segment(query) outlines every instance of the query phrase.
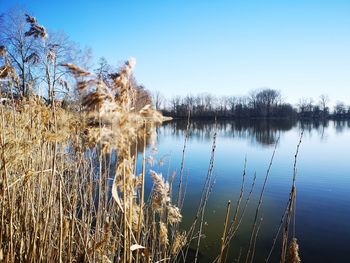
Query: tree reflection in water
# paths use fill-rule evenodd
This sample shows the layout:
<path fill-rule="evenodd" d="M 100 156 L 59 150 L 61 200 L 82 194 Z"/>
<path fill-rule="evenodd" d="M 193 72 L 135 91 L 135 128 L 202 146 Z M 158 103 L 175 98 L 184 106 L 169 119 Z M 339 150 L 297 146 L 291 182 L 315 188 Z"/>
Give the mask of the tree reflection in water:
<path fill-rule="evenodd" d="M 217 121 L 217 133 L 219 137 L 245 139 L 250 141 L 254 144 L 258 144 L 262 146 L 270 146 L 275 144 L 281 133 L 288 131 L 295 127 L 301 130 L 303 129 L 306 133 L 310 133 L 315 130 L 322 140 L 324 140 L 328 137 L 324 134 L 326 128 L 327 128 L 331 122 L 334 126 L 337 133 L 341 133 L 344 129 L 350 127 L 350 120 L 344 121 L 300 121 L 284 119 L 285 120 L 238 120 L 230 121 L 224 120 Z M 190 132 L 189 136 L 200 141 L 211 141 L 212 133 L 215 125 L 215 121 L 206 120 L 197 121 L 193 120 L 191 124 Z M 164 123 L 157 131 L 158 135 L 177 137 L 182 137 L 185 135 L 187 124 L 187 120 L 175 120 Z"/>

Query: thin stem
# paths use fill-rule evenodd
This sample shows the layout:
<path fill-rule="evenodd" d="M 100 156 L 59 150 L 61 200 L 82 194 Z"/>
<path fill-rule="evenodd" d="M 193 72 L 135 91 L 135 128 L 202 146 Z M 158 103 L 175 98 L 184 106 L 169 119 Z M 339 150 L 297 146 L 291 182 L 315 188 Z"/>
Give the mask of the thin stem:
<path fill-rule="evenodd" d="M 252 228 L 250 240 L 247 254 L 245 262 L 248 263 L 250 257 L 252 242 L 253 244 L 253 240 L 257 225 L 257 221 L 259 213 L 263 200 L 263 196 L 265 191 L 266 185 L 270 172 L 274 158 L 279 140 L 279 138 L 278 138 L 275 144 L 275 145 L 272 156 L 270 160 L 269 166 L 266 173 L 262 189 L 260 195 L 258 204 L 255 212 L 254 221 Z"/>
<path fill-rule="evenodd" d="M 224 244 L 226 236 L 226 232 L 228 223 L 230 210 L 231 206 L 231 201 L 229 200 L 227 204 L 226 213 L 224 224 L 224 229 L 223 234 L 221 240 L 221 246 L 220 255 L 218 261 L 218 263 L 221 263 L 222 258 L 225 247 Z"/>

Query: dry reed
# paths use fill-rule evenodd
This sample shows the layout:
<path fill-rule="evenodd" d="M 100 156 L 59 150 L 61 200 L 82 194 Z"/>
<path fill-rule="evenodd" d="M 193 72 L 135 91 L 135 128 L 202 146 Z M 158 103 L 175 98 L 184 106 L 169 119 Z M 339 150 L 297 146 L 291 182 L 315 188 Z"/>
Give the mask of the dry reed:
<path fill-rule="evenodd" d="M 0 262 L 180 262 L 186 262 L 191 244 L 195 246 L 194 262 L 198 262 L 201 243 L 206 205 L 215 182 L 213 172 L 216 143 L 216 128 L 214 134 L 209 165 L 195 219 L 187 232 L 179 229 L 186 190 L 183 186 L 183 177 L 186 147 L 190 131 L 190 114 L 188 118 L 185 140 L 182 153 L 177 199 L 173 201 L 172 186 L 175 174 L 168 180 L 161 174 L 151 170 L 150 174 L 153 181 L 153 188 L 149 199 L 145 199 L 146 155 L 147 140 L 154 140 L 156 127 L 165 118 L 148 104 L 138 108 L 136 104 L 136 91 L 132 74 L 136 61 L 133 57 L 122 65 L 117 72 L 110 75 L 112 85 L 108 85 L 92 73 L 72 63 L 61 64 L 76 78 L 76 89 L 79 94 L 80 111 L 72 111 L 44 103 L 39 97 L 33 96 L 19 100 L 9 99 L 10 103 L 1 106 L 0 138 Z M 241 203 L 244 192 L 246 169 L 245 161 L 241 188 L 234 214 L 229 225 L 230 203 L 228 202 L 219 256 L 213 261 L 226 262 L 230 243 L 242 222 L 255 185 L 256 174 L 247 198 L 241 210 Z M 295 156 L 293 183 L 288 209 L 282 219 L 285 223 L 281 261 L 300 262 L 299 249 L 294 233 L 287 252 L 289 224 L 295 204 L 296 189 L 295 185 L 296 161 L 301 138 Z M 253 262 L 256 242 L 261 224 L 260 209 L 266 184 L 276 149 L 276 143 L 256 210 L 246 261 Z M 0 55 L 6 62 L 0 68 L 0 78 L 18 86 L 18 78 L 15 68 L 11 65 L 5 46 L 0 46 Z M 45 39 L 47 35 L 46 29 L 37 23 L 34 17 L 25 15 L 30 28 L 24 35 Z M 142 145 L 142 174 L 137 174 L 138 145 Z M 48 58 L 55 61 L 55 53 L 50 48 Z M 149 156 L 149 160 L 154 162 L 153 156 Z M 32 56 L 31 60 L 40 59 Z"/>
<path fill-rule="evenodd" d="M 141 176 L 135 173 L 136 157 L 130 149 L 136 143 L 154 135 L 156 125 L 162 122 L 162 115 L 147 105 L 137 112 L 133 107 L 133 87 L 129 82 L 135 61 L 130 59 L 120 69 L 114 85 L 110 88 L 96 79 L 93 74 L 72 64 L 65 65 L 77 79 L 77 89 L 80 94 L 83 111 L 73 112 L 47 105 L 34 97 L 23 99 L 20 103 L 1 106 L 1 117 L 0 200 L 0 250 L 2 260 L 6 262 L 24 261 L 29 262 L 47 261 L 70 262 L 113 262 L 121 259 L 125 262 L 142 262 L 165 259 L 181 249 L 185 240 L 182 235 L 169 238 L 168 234 L 169 228 L 181 221 L 182 216 L 178 207 L 172 204 L 169 183 L 164 181 L 156 172 L 154 194 L 161 201 L 155 212 L 160 216 L 153 224 L 150 219 L 152 205 L 144 204 L 144 168 Z M 150 244 L 159 238 L 162 244 L 150 249 Z M 155 232 L 149 232 L 149 223 L 156 227 Z M 1 54 L 6 56 L 6 49 L 1 49 Z M 135 250 L 135 245 L 145 248 Z M 113 178 L 112 186 L 109 178 Z"/>

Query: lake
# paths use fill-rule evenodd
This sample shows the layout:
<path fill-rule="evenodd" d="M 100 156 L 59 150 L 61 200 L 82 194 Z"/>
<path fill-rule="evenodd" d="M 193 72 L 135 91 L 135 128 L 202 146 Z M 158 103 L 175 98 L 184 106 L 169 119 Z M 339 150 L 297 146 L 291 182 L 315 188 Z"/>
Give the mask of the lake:
<path fill-rule="evenodd" d="M 241 225 L 229 249 L 228 262 L 233 262 L 240 256 L 241 262 L 245 261 L 255 212 L 265 176 L 276 143 L 279 138 L 274 159 L 268 179 L 259 216 L 262 219 L 256 244 L 255 262 L 264 262 L 270 250 L 274 238 L 287 204 L 292 183 L 294 158 L 301 131 L 305 130 L 297 160 L 297 175 L 296 180 L 297 192 L 295 233 L 299 243 L 302 262 L 347 262 L 350 239 L 350 121 L 306 122 L 274 121 L 219 121 L 217 125 L 217 136 L 213 176 L 217 177 L 206 208 L 203 232 L 205 236 L 201 242 L 201 257 L 199 262 L 210 262 L 219 254 L 220 240 L 223 230 L 227 201 L 231 200 L 231 220 L 235 209 L 241 187 L 244 164 L 246 159 L 246 175 L 241 209 L 247 197 L 256 172 L 256 184 Z M 196 213 L 209 164 L 215 123 L 208 121 L 193 121 L 191 126 L 185 154 L 184 176 L 187 180 L 187 188 L 183 211 L 183 221 L 180 228 L 188 229 Z M 186 121 L 171 121 L 158 128 L 157 151 L 154 157 L 162 163 L 147 168 L 160 171 L 166 176 L 177 170 L 174 185 L 176 189 L 186 131 Z M 281 248 L 281 236 L 279 236 L 270 262 L 278 262 Z M 147 189 L 150 190 L 151 185 L 148 177 Z"/>

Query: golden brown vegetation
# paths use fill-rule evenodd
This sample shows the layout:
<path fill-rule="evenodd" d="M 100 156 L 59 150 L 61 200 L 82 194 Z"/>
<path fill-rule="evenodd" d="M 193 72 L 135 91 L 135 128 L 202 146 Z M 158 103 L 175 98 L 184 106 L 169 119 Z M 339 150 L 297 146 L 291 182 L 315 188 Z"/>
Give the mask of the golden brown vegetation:
<path fill-rule="evenodd" d="M 166 119 L 148 103 L 144 90 L 136 87 L 132 74 L 136 61 L 130 58 L 119 70 L 110 76 L 110 83 L 88 71 L 71 63 L 60 64 L 74 76 L 79 97 L 77 110 L 70 110 L 57 107 L 56 103 L 46 103 L 38 96 L 30 95 L 19 98 L 9 97 L 0 108 L 0 262 L 183 262 L 188 260 L 190 246 L 195 249 L 194 263 L 199 260 L 200 243 L 203 236 L 203 228 L 206 205 L 215 181 L 213 171 L 216 143 L 216 133 L 214 133 L 210 161 L 195 219 L 186 233 L 178 227 L 182 219 L 181 210 L 184 202 L 186 189 L 182 185 L 186 143 L 190 126 L 188 122 L 179 178 L 177 200 L 173 201 L 174 173 L 168 182 L 161 174 L 151 170 L 150 174 L 153 181 L 153 187 L 149 198 L 145 199 L 146 143 L 155 138 L 156 126 Z M 242 203 L 246 172 L 244 167 L 241 190 L 233 217 L 229 222 L 231 203 L 228 203 L 219 253 L 214 261 L 226 262 L 230 244 L 241 224 L 255 185 L 255 177 L 246 201 Z M 285 221 L 281 262 L 300 262 L 299 250 L 294 231 L 287 255 L 288 232 L 292 215 L 295 226 L 296 161 L 300 140 L 295 157 L 293 184 L 288 205 L 280 227 Z M 261 221 L 259 212 L 266 183 L 274 155 L 274 151 L 266 175 L 254 221 L 246 261 L 253 262 L 256 241 Z M 5 65 L 0 67 L 0 79 L 6 79 L 9 85 L 19 85 L 16 70 L 11 64 L 5 46 L 0 46 L 0 56 L 4 57 Z M 25 35 L 44 39 L 47 35 L 45 28 L 37 24 L 36 18 L 26 15 L 31 27 Z M 142 168 L 137 170 L 137 157 L 142 156 Z M 50 57 L 54 59 L 55 54 L 51 51 Z"/>
<path fill-rule="evenodd" d="M 112 89 L 108 88 L 104 83 L 93 78 L 91 74 L 72 65 L 66 65 L 76 75 L 83 105 L 85 110 L 80 112 L 72 112 L 46 105 L 34 97 L 22 101 L 18 106 L 11 104 L 1 107 L 1 133 L 0 222 L 0 250 L 1 260 L 7 262 L 25 261 L 30 262 L 48 261 L 53 262 L 113 262 L 117 261 L 130 262 L 134 261 L 145 262 L 166 259 L 177 253 L 185 241 L 183 233 L 171 235 L 167 232 L 182 220 L 180 211 L 172 202 L 169 182 L 165 181 L 161 174 L 151 172 L 155 185 L 151 200 L 144 202 L 144 189 L 145 167 L 140 175 L 136 173 L 137 143 L 145 151 L 146 141 L 155 131 L 154 126 L 162 121 L 162 116 L 148 105 L 137 111 L 132 107 L 133 90 L 129 80 L 134 62 L 128 61 L 120 70 Z M 82 87 L 83 82 L 89 84 Z"/>

